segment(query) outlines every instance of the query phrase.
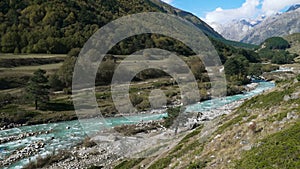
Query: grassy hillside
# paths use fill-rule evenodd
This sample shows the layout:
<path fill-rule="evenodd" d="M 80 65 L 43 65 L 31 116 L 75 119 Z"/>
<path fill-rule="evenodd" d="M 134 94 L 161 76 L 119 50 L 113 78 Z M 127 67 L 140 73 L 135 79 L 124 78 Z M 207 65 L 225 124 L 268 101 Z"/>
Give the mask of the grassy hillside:
<path fill-rule="evenodd" d="M 283 37 L 290 43 L 291 47 L 291 48 L 287 50 L 291 53 L 294 53 L 300 55 L 300 33 L 296 33 L 294 34 L 293 34 Z M 296 59 L 299 61 L 299 58 Z"/>
<path fill-rule="evenodd" d="M 271 62 L 275 64 L 289 64 L 293 63 L 295 58 L 300 55 L 299 54 L 299 53 L 290 52 L 292 49 L 292 51 L 295 50 L 291 48 L 292 44 L 291 43 L 293 42 L 290 42 L 281 37 L 273 37 L 266 39 L 259 47 L 257 51 L 259 55 L 262 60 Z"/>

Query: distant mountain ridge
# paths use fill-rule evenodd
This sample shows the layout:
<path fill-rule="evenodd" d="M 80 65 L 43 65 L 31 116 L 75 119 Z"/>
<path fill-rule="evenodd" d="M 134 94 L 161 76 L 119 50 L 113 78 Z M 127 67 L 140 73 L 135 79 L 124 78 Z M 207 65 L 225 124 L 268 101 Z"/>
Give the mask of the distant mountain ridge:
<path fill-rule="evenodd" d="M 291 6 L 286 12 L 294 11 L 295 10 L 299 8 L 300 8 L 300 4 L 296 4 L 296 5 Z"/>
<path fill-rule="evenodd" d="M 300 32 L 300 10 L 299 8 L 294 10 L 277 15 L 270 17 L 266 18 L 263 22 L 251 29 L 241 41 L 246 43 L 259 44 L 268 38 L 278 36 L 283 36 L 291 34 Z"/>
<path fill-rule="evenodd" d="M 219 25 L 215 27 L 215 30 L 221 34 L 224 38 L 241 42 L 254 44 L 258 44 L 262 43 L 265 39 L 276 36 L 283 36 L 291 34 L 300 32 L 300 4 L 297 4 L 290 7 L 287 11 L 282 13 L 278 13 L 272 16 L 267 17 L 263 16 L 257 19 L 248 19 L 234 20 L 224 25 Z"/>
<path fill-rule="evenodd" d="M 256 26 L 263 22 L 263 20 L 266 18 L 263 16 L 261 16 L 261 18 L 254 20 L 256 19 L 248 19 L 234 20 L 226 24 L 222 25 L 215 25 L 215 30 L 221 34 L 224 38 L 235 41 L 240 41 L 245 37 L 248 32 Z"/>

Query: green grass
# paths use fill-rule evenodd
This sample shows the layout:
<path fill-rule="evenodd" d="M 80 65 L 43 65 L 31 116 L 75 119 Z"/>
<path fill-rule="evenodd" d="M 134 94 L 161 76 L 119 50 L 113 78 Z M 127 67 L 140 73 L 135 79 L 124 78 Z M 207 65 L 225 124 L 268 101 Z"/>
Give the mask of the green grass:
<path fill-rule="evenodd" d="M 191 163 L 188 167 L 187 165 L 187 169 L 201 169 L 206 167 L 206 162 L 200 161 L 196 161 L 198 162 Z"/>
<path fill-rule="evenodd" d="M 300 168 L 300 121 L 293 126 L 285 130 L 271 135 L 267 137 L 260 141 L 262 144 L 261 146 L 253 148 L 252 150 L 244 152 L 241 160 L 235 162 L 234 168 L 240 169 L 284 169 L 282 168 L 296 169 Z"/>
<path fill-rule="evenodd" d="M 275 91 L 265 94 L 259 95 L 251 99 L 246 101 L 240 106 L 238 110 L 243 110 L 256 108 L 260 109 L 263 108 L 267 108 L 280 104 L 283 100 L 284 96 L 289 94 L 293 93 L 294 89 L 295 88 L 287 88 L 286 90 L 282 91 Z"/>
<path fill-rule="evenodd" d="M 145 159 L 143 158 L 137 158 L 135 159 L 125 160 L 113 168 L 116 169 L 129 169 L 137 165 L 142 161 Z"/>
<path fill-rule="evenodd" d="M 166 156 L 168 157 L 161 158 L 149 167 L 148 169 L 160 169 L 167 168 L 171 162 L 173 158 L 172 156 Z"/>
<path fill-rule="evenodd" d="M 267 119 L 267 121 L 271 122 L 278 121 L 282 121 L 286 116 L 287 118 L 288 111 L 284 111 L 282 112 L 281 112 L 272 116 Z"/>
<path fill-rule="evenodd" d="M 203 128 L 203 123 L 202 125 L 198 127 L 190 133 L 185 136 L 180 142 L 179 144 L 180 144 L 183 143 L 181 144 L 185 143 L 191 138 L 201 133 L 201 132 Z"/>
<path fill-rule="evenodd" d="M 245 117 L 246 117 L 250 115 L 250 114 L 246 112 L 243 112 L 241 113 L 236 117 L 230 120 L 222 125 L 217 129 L 215 133 L 220 134 L 224 132 L 227 128 L 235 126 L 233 125 L 236 124 L 242 121 L 244 116 Z"/>

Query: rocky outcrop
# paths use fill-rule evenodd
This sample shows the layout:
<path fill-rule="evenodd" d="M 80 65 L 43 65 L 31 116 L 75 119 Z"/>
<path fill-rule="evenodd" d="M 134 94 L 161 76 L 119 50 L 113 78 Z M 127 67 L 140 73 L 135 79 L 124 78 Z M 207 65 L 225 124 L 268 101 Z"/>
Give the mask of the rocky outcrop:
<path fill-rule="evenodd" d="M 292 93 L 291 95 L 285 95 L 284 97 L 284 101 L 295 100 L 300 98 L 300 92 L 294 92 L 296 93 Z"/>

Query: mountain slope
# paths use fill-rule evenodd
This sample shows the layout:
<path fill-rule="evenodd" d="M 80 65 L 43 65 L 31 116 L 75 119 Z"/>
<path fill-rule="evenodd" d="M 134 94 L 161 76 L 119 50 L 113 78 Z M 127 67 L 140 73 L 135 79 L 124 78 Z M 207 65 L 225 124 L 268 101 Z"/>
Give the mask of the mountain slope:
<path fill-rule="evenodd" d="M 150 1 L 158 6 L 168 13 L 176 15 L 185 19 L 191 22 L 199 28 L 207 35 L 214 38 L 219 38 L 223 39 L 223 37 L 219 34 L 212 28 L 206 23 L 194 15 L 188 12 L 181 10 L 170 5 L 159 0 L 150 0 Z"/>
<path fill-rule="evenodd" d="M 242 40 L 242 42 L 257 44 L 259 44 L 266 39 L 270 37 L 287 35 L 295 33 L 300 32 L 300 19 L 299 21 L 300 15 L 300 9 L 295 9 L 297 10 L 290 11 L 282 14 L 267 18 L 267 19 L 250 31 L 247 34 Z"/>
<path fill-rule="evenodd" d="M 288 12 L 293 11 L 299 8 L 300 8 L 300 4 L 297 4 L 292 6 L 286 11 Z"/>
<path fill-rule="evenodd" d="M 228 40 L 226 39 L 215 30 L 212 28 L 206 23 L 200 19 L 196 16 L 190 13 L 176 8 L 170 5 L 159 0 L 149 0 L 152 2 L 157 5 L 162 9 L 166 11 L 167 13 L 176 15 L 185 19 L 189 21 L 195 25 L 203 31 L 209 37 L 213 39 L 221 42 L 231 46 L 242 48 L 247 48 L 252 49 L 256 47 L 255 45 L 248 44 L 246 43 L 238 42 L 234 39 L 230 39 Z"/>
<path fill-rule="evenodd" d="M 258 44 L 262 43 L 265 39 L 276 36 L 283 36 L 291 34 L 300 32 L 300 22 L 298 18 L 300 17 L 300 13 L 299 11 L 300 5 L 298 4 L 292 6 L 286 11 L 282 13 L 278 13 L 274 15 L 266 17 L 267 16 L 262 16 L 256 19 L 249 19 L 233 20 L 228 23 L 224 24 L 218 24 L 214 23 L 213 25 L 216 31 L 220 33 L 224 38 L 236 41 L 240 41 L 246 43 Z"/>
<path fill-rule="evenodd" d="M 174 14 L 187 19 L 193 23 L 209 36 L 218 39 L 224 38 L 216 32 L 204 22 L 193 15 L 187 12 L 174 8 L 171 6 L 156 0 L 97 0 L 80 1 L 78 0 L 63 1 L 59 0 L 47 1 L 29 1 L 31 0 L 17 1 L 5 0 L 0 2 L 0 42 L 1 52 L 8 53 L 66 53 L 73 48 L 81 48 L 86 41 L 96 30 L 113 20 L 126 15 L 143 12 L 160 12 Z"/>
<path fill-rule="evenodd" d="M 215 24 L 215 28 L 221 35 L 227 39 L 233 40 L 236 41 L 240 41 L 246 36 L 248 32 L 256 26 L 260 24 L 265 18 L 263 17 L 259 18 L 261 19 L 254 20 L 246 19 L 238 20 L 234 20 L 230 22 L 227 24 L 221 25 Z"/>

